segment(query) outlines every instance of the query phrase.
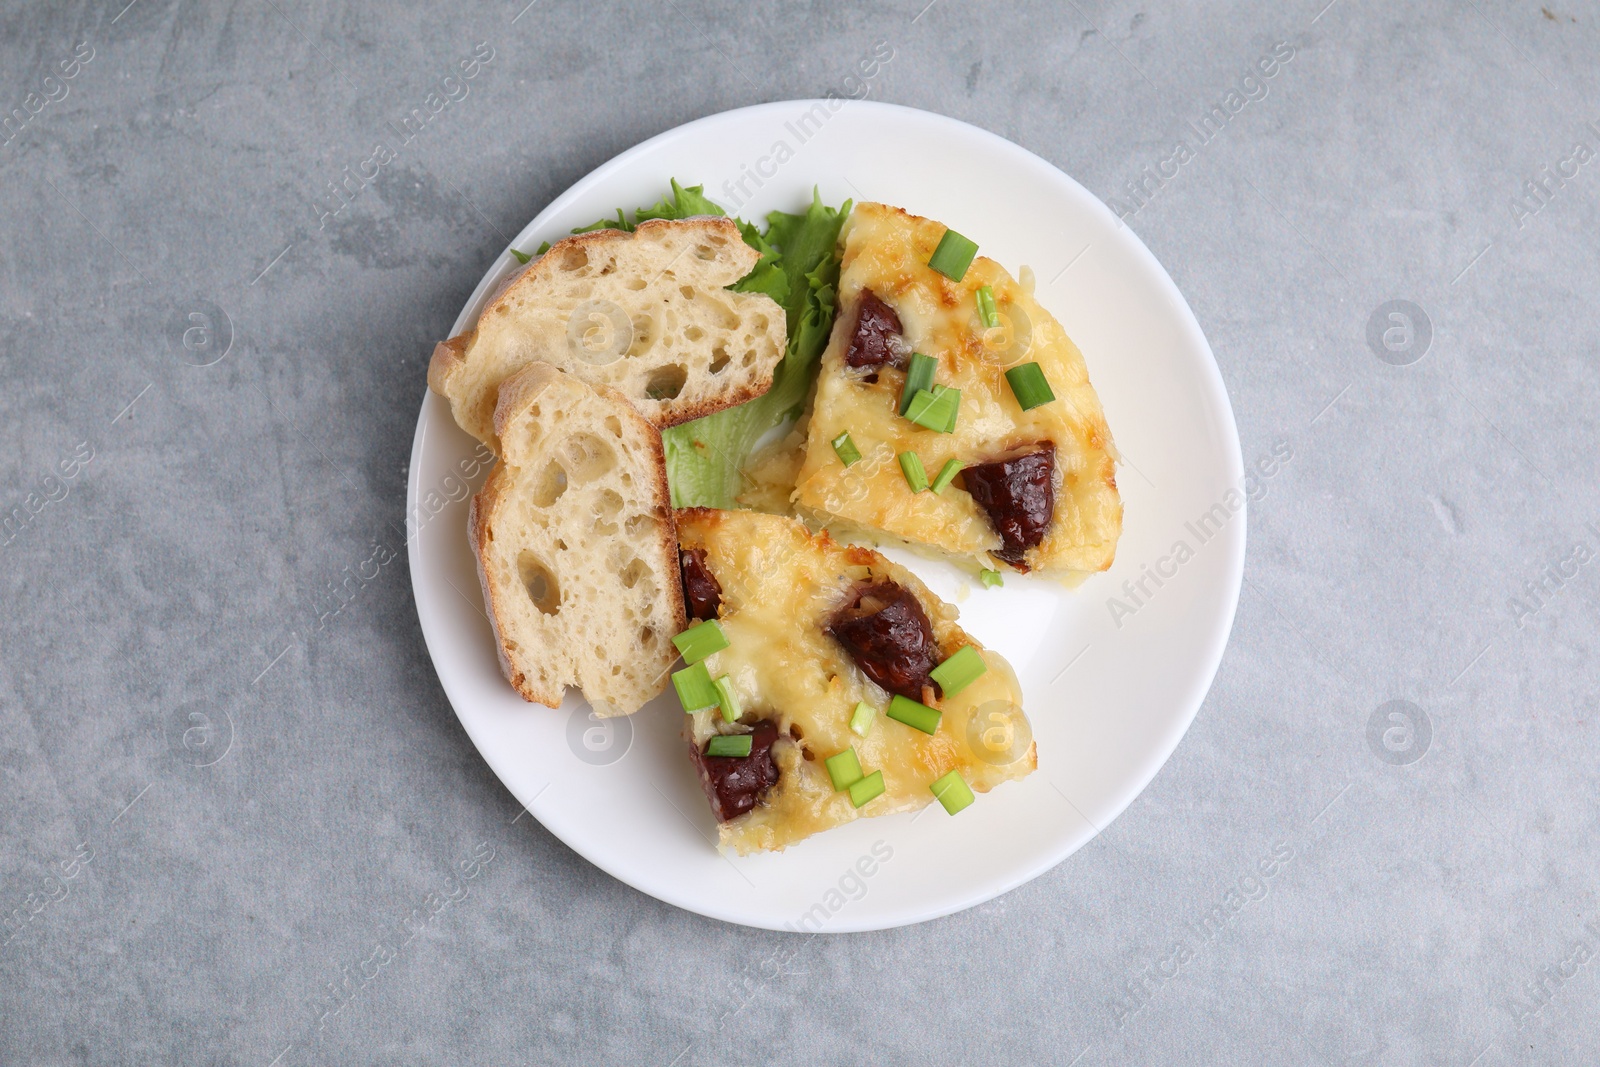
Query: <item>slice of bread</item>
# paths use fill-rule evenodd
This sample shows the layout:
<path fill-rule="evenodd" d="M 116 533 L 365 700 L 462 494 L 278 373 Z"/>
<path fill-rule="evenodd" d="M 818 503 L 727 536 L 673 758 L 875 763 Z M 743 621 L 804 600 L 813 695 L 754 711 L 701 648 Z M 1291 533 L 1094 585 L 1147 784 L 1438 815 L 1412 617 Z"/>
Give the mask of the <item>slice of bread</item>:
<path fill-rule="evenodd" d="M 787 341 L 784 310 L 768 296 L 725 289 L 749 273 L 760 259 L 729 218 L 702 217 L 677 221 L 649 220 L 632 232 L 605 229 L 561 240 L 488 302 L 473 330 L 438 344 L 429 366 L 429 386 L 448 399 L 458 425 L 500 452 L 493 421 L 501 383 L 532 362 L 547 362 L 589 383 L 614 388 L 631 400 L 656 427 L 669 427 L 746 401 L 767 392 Z"/>
<path fill-rule="evenodd" d="M 594 387 L 548 364 L 533 363 L 506 380 L 499 391 L 493 426 L 503 455 L 471 505 L 469 533 L 505 676 L 525 699 L 557 708 L 567 686 L 578 686 L 600 715 L 630 714 L 664 689 L 677 652 L 670 640 L 685 624 L 674 518 L 670 505 L 660 433 L 618 391 Z"/>

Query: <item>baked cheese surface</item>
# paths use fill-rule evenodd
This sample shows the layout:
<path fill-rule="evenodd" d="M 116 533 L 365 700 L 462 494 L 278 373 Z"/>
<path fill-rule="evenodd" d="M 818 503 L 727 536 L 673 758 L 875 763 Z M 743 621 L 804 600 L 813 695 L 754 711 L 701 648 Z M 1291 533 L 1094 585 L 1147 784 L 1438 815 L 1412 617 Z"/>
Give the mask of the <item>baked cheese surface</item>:
<path fill-rule="evenodd" d="M 726 724 L 716 709 L 687 716 L 685 734 L 697 752 L 716 734 L 747 732 L 756 720 L 775 721 L 779 737 L 771 748 L 779 779 L 754 808 L 720 825 L 721 843 L 741 853 L 778 849 L 854 819 L 920 809 L 935 800 L 929 785 L 950 771 L 957 770 L 976 794 L 1028 774 L 1038 766 L 1015 674 L 1000 654 L 982 648 L 955 623 L 957 611 L 934 596 L 913 574 L 866 547 L 843 546 L 791 519 L 748 511 L 686 509 L 677 513 L 680 545 L 700 551 L 722 590 L 718 620 L 730 645 L 704 660 L 712 677 L 727 676 L 744 714 L 736 724 Z M 941 660 L 969 644 L 980 654 L 988 670 L 954 695 L 931 702 L 943 714 L 932 736 L 884 715 L 891 696 L 870 680 L 828 629 L 837 611 L 862 584 L 886 580 L 910 590 L 927 615 Z M 834 790 L 823 760 L 853 746 L 865 774 L 883 771 L 885 792 L 857 810 L 846 793 Z M 851 715 L 862 700 L 875 708 L 873 724 L 864 738 L 851 731 Z"/>
<path fill-rule="evenodd" d="M 952 456 L 964 467 L 1023 452 L 1047 441 L 1055 446 L 1054 510 L 1041 542 L 1025 552 L 1025 568 L 1053 574 L 1104 570 L 1112 564 L 1122 519 L 1111 435 L 1081 354 L 1058 322 L 1003 267 L 984 257 L 975 258 L 959 283 L 926 266 L 947 227 L 881 203 L 857 204 L 845 227 L 839 291 L 840 310 L 822 360 L 803 461 L 793 497 L 797 509 L 828 524 L 878 534 L 996 566 L 989 554 L 1003 544 L 989 516 L 963 488 L 963 478 L 939 493 L 911 491 L 897 458 L 905 450 L 918 454 L 930 482 Z M 959 415 L 953 433 L 921 428 L 898 414 L 906 372 L 895 367 L 851 368 L 845 361 L 865 290 L 887 304 L 900 319 L 902 348 L 936 358 L 935 384 L 961 389 Z M 1003 375 L 1010 366 L 1037 361 L 1056 399 L 1024 412 Z M 985 330 L 977 307 L 977 293 L 985 285 L 992 290 L 1002 326 Z M 846 468 L 830 443 L 847 431 L 862 458 Z"/>

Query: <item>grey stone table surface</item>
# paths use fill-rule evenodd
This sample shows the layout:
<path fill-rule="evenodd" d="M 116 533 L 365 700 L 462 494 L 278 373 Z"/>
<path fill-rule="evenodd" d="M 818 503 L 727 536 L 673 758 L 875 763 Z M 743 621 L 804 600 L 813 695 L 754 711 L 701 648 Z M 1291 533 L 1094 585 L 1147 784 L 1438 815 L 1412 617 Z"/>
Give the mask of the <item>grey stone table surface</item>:
<path fill-rule="evenodd" d="M 1597 409 L 1600 9 L 1567 1 L 1122 3 L 630 4 L 469 0 L 449 6 L 274 0 L 225 5 L 99 0 L 0 10 L 0 524 L 0 1064 L 614 1063 L 1593 1064 L 1600 1041 L 1600 931 Z M 1052 161 L 1116 207 L 1173 275 L 1209 336 L 1235 406 L 1247 464 L 1287 452 L 1252 504 L 1244 590 L 1229 648 L 1209 697 L 1177 753 L 1125 815 L 1054 871 L 988 904 L 939 921 L 877 934 L 809 937 L 736 928 L 663 905 L 596 870 L 520 812 L 453 718 L 421 637 L 400 542 L 407 464 L 428 354 L 507 237 L 589 169 L 648 136 L 725 108 L 832 91 L 933 109 L 996 131 Z M 419 107 L 427 128 L 332 218 L 329 188 Z M 336 585 L 356 592 L 313 638 L 299 637 Z M 893 55 L 868 81 L 844 79 L 881 41 Z"/>

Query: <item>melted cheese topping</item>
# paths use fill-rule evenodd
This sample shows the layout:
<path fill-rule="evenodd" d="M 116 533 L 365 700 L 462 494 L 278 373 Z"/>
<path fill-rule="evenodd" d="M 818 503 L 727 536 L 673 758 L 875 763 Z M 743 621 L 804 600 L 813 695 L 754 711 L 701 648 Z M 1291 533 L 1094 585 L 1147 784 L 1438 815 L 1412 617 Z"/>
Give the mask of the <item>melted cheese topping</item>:
<path fill-rule="evenodd" d="M 926 266 L 946 227 L 882 204 L 858 204 L 847 223 L 840 284 L 841 307 L 821 367 L 804 460 L 794 498 L 799 508 L 823 518 L 989 563 L 984 554 L 1001 546 L 987 515 L 956 485 L 939 494 L 911 492 L 898 465 L 899 452 L 916 451 L 931 481 L 950 457 L 968 466 L 1049 441 L 1056 443 L 1055 511 L 1042 543 L 1026 555 L 1031 568 L 1047 572 L 1104 570 L 1112 564 L 1123 510 L 1115 482 L 1112 439 L 1081 354 L 1057 321 L 995 261 L 977 257 L 959 284 Z M 906 373 L 884 366 L 871 384 L 866 369 L 849 369 L 844 364 L 862 289 L 869 289 L 899 314 L 907 348 L 938 359 L 935 383 L 962 390 L 957 427 L 950 435 L 920 428 L 897 414 Z M 1003 371 L 1029 359 L 1041 365 L 1056 401 L 1024 412 L 1011 393 Z M 976 292 L 984 285 L 992 288 L 1002 326 L 986 331 L 977 313 Z M 863 459 L 845 469 L 830 442 L 847 430 Z"/>
<path fill-rule="evenodd" d="M 721 825 L 721 841 L 742 853 L 783 848 L 810 835 L 859 818 L 920 809 L 935 800 L 928 785 L 954 768 L 977 793 L 1030 773 L 1037 765 L 1033 745 L 1010 765 L 997 766 L 977 757 L 969 746 L 969 720 L 984 704 L 999 700 L 1021 707 L 1021 690 L 1009 665 L 996 653 L 983 649 L 955 624 L 956 610 L 933 596 L 914 575 L 867 548 L 842 546 L 790 519 L 750 512 L 691 509 L 679 513 L 679 537 L 685 547 L 705 549 L 707 564 L 723 589 L 719 621 L 731 644 L 705 661 L 713 678 L 727 674 L 747 719 L 776 719 L 781 732 L 772 752 L 781 778 L 757 808 Z M 886 717 L 889 695 L 870 682 L 826 629 L 857 583 L 884 577 L 912 591 L 928 615 L 942 659 L 967 644 L 977 647 L 989 670 L 957 694 L 935 705 L 944 713 L 933 736 Z M 835 792 L 822 760 L 854 746 L 864 772 L 883 771 L 886 793 L 857 810 L 844 792 Z M 691 715 L 687 733 L 698 749 L 724 727 L 716 710 Z M 850 731 L 849 722 L 858 701 L 868 702 L 879 713 L 865 739 Z"/>

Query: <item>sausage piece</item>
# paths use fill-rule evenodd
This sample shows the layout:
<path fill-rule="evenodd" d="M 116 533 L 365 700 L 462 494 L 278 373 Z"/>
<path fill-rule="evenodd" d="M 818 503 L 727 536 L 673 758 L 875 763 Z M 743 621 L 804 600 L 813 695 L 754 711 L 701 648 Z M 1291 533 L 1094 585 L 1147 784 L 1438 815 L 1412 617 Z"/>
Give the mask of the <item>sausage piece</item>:
<path fill-rule="evenodd" d="M 1044 441 L 1037 450 L 1010 458 L 991 461 L 965 468 L 963 474 L 967 492 L 988 516 L 1002 543 L 1001 548 L 992 554 L 1022 571 L 1028 570 L 1023 563 L 1024 553 L 1041 542 L 1053 514 L 1055 445 Z"/>
<path fill-rule="evenodd" d="M 862 289 L 858 303 L 856 323 L 844 359 L 845 365 L 852 368 L 870 368 L 874 370 L 886 365 L 903 369 L 908 364 L 908 357 L 899 341 L 902 331 L 902 325 L 897 313 L 870 290 Z"/>
<path fill-rule="evenodd" d="M 924 687 L 932 684 L 929 675 L 935 664 L 936 647 L 929 619 L 914 594 L 891 580 L 858 586 L 844 606 L 835 615 L 828 631 L 851 655 L 866 676 L 888 692 L 921 702 L 924 698 Z"/>
<path fill-rule="evenodd" d="M 770 751 L 778 735 L 776 724 L 767 719 L 756 723 L 751 734 L 751 754 L 745 757 L 709 756 L 702 747 L 695 747 L 695 759 L 703 787 L 719 822 L 726 822 L 753 809 L 778 781 L 780 773 Z"/>
<path fill-rule="evenodd" d="M 705 553 L 702 548 L 680 549 L 679 558 L 686 611 L 690 619 L 711 620 L 717 617 L 720 607 L 721 586 L 707 566 Z"/>

